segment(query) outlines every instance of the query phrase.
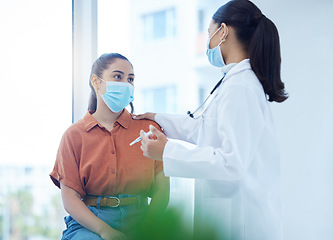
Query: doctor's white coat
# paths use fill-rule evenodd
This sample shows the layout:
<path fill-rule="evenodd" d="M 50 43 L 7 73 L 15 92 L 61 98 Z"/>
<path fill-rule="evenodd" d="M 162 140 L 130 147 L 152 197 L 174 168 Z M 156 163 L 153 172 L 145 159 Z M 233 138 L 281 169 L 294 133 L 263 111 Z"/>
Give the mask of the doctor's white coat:
<path fill-rule="evenodd" d="M 221 85 L 214 93 L 211 102 L 201 117 L 197 119 L 193 119 L 186 115 L 162 114 L 158 113 L 155 118 L 156 122 L 162 127 L 167 137 L 186 141 L 197 145 L 196 149 L 188 149 L 176 142 L 168 141 L 163 152 L 164 170 L 166 176 L 195 178 L 195 229 L 203 223 L 213 224 L 221 239 L 282 240 L 282 231 L 279 183 L 279 151 L 270 108 L 261 84 L 252 70 L 248 58 L 235 65 L 227 72 Z M 195 231 L 195 235 L 201 233 Z"/>

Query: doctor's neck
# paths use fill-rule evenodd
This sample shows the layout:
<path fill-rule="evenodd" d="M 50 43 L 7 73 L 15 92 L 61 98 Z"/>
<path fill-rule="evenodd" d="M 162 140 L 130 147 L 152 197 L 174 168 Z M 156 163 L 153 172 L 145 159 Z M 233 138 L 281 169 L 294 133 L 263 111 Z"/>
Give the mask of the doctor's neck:
<path fill-rule="evenodd" d="M 222 55 L 226 64 L 234 63 L 238 63 L 244 60 L 245 59 L 249 58 L 248 52 L 244 47 L 244 45 L 237 40 L 234 29 L 232 27 L 228 26 L 229 30 L 229 33 L 227 37 L 225 42 L 221 44 L 221 51 L 223 51 Z"/>

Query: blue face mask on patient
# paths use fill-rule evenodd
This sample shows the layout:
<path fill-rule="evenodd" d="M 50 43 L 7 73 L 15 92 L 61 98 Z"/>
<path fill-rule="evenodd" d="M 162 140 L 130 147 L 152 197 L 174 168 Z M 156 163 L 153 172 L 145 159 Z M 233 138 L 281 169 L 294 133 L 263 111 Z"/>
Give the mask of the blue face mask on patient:
<path fill-rule="evenodd" d="M 117 82 L 109 81 L 107 82 L 100 78 L 99 79 L 106 83 L 106 90 L 104 94 L 102 94 L 99 92 L 102 98 L 105 103 L 109 108 L 111 111 L 117 113 L 124 109 L 128 104 L 134 100 L 133 93 L 134 95 L 134 87 L 130 83 L 124 82 Z"/>
<path fill-rule="evenodd" d="M 221 43 L 224 42 L 228 34 L 228 32 L 227 33 L 227 34 L 223 40 L 215 47 L 211 49 L 209 47 L 210 41 L 214 36 L 222 27 L 222 26 L 218 29 L 217 29 L 215 33 L 208 39 L 207 43 L 207 47 L 206 54 L 210 63 L 214 66 L 218 67 L 222 67 L 225 66 L 225 62 L 224 62 L 220 47 Z M 228 31 L 228 28 L 227 30 Z"/>

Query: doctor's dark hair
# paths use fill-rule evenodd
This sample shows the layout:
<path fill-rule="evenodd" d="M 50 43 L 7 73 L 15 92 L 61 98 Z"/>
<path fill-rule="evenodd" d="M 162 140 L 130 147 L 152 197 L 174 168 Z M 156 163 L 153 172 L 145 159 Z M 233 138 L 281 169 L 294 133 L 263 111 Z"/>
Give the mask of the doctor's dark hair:
<path fill-rule="evenodd" d="M 91 79 L 93 75 L 94 74 L 101 78 L 103 71 L 107 69 L 111 63 L 112 64 L 116 59 L 122 59 L 127 61 L 132 65 L 130 61 L 124 56 L 118 53 L 107 53 L 103 54 L 96 60 L 92 66 L 91 72 L 89 80 L 89 85 L 91 89 L 90 99 L 89 100 L 88 107 L 88 111 L 92 111 L 95 112 L 96 110 L 97 104 L 97 100 L 96 93 L 91 83 Z M 135 112 L 134 111 L 133 103 L 132 102 L 130 103 L 131 109 L 131 113 Z"/>
<path fill-rule="evenodd" d="M 258 7 L 250 1 L 246 0 L 232 0 L 219 8 L 212 17 L 213 21 L 220 26 L 223 23 L 232 27 L 235 29 L 237 39 L 242 43 L 249 55 L 251 67 L 261 83 L 265 92 L 268 96 L 268 101 L 283 102 L 288 98 L 288 94 L 285 91 L 284 84 L 281 80 L 280 71 L 281 73 L 281 60 L 279 34 L 276 27 L 273 22 L 264 15 L 262 13 Z"/>

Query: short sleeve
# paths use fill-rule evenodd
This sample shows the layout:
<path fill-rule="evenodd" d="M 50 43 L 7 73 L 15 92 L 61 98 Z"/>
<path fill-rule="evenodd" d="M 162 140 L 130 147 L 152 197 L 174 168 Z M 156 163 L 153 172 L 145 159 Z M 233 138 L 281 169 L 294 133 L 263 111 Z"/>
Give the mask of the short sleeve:
<path fill-rule="evenodd" d="M 80 180 L 79 167 L 79 161 L 78 157 L 79 147 L 82 141 L 80 135 L 73 132 L 73 128 L 69 128 L 63 136 L 58 150 L 56 159 L 55 164 L 53 170 L 50 174 L 51 179 L 56 186 L 60 187 L 60 182 L 66 186 L 71 188 L 77 192 L 83 197 L 86 195 L 83 187 Z"/>

